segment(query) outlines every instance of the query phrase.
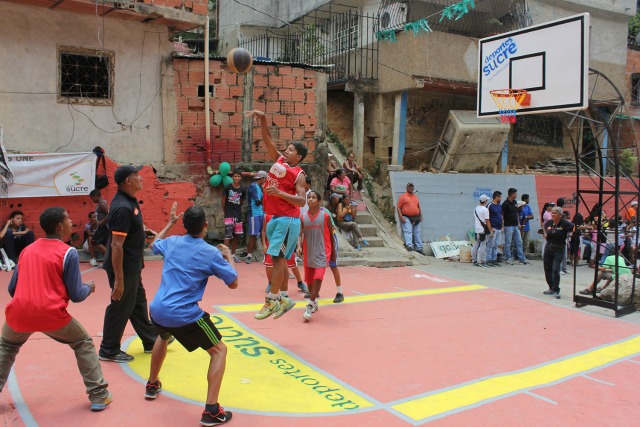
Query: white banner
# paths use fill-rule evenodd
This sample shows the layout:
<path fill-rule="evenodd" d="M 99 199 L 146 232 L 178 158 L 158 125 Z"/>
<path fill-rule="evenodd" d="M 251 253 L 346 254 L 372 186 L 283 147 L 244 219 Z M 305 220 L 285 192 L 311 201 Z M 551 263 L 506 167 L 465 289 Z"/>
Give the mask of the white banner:
<path fill-rule="evenodd" d="M 461 247 L 470 247 L 472 246 L 470 241 L 457 241 L 445 240 L 443 241 L 437 241 L 431 242 L 431 247 L 436 258 L 445 258 L 455 256 L 459 256 Z"/>
<path fill-rule="evenodd" d="M 96 155 L 91 153 L 62 153 L 32 154 L 8 154 L 8 163 L 14 175 L 14 183 L 8 188 L 8 198 L 33 197 L 71 196 L 87 195 L 94 189 L 95 183 Z"/>

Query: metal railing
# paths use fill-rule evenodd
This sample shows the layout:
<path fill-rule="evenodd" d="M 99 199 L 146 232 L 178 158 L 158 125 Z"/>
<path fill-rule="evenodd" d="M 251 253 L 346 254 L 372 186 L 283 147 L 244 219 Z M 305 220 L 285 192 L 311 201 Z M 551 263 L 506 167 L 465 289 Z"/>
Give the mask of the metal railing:
<path fill-rule="evenodd" d="M 290 26 L 283 32 L 268 30 L 263 34 L 243 40 L 239 45 L 250 51 L 255 59 L 315 65 L 328 65 L 329 84 L 351 81 L 376 80 L 378 76 L 378 43 L 374 33 L 377 23 L 376 15 L 360 14 L 353 10 L 348 11 L 325 18 L 315 19 Z"/>

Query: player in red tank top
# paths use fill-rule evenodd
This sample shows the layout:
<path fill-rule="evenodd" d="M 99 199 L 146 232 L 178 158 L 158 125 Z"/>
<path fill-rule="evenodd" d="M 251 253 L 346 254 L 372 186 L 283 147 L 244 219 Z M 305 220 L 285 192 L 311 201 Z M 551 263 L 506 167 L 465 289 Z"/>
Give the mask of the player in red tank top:
<path fill-rule="evenodd" d="M 268 152 L 274 163 L 270 170 L 265 185 L 264 194 L 264 203 L 265 213 L 273 216 L 266 229 L 269 246 L 267 253 L 273 258 L 273 271 L 270 291 L 260 312 L 255 315 L 256 319 L 264 319 L 273 314 L 276 319 L 294 307 L 295 303 L 288 295 L 287 259 L 291 256 L 296 247 L 300 229 L 300 208 L 306 204 L 305 174 L 298 164 L 305 158 L 308 149 L 300 142 L 289 143 L 283 153 L 279 152 L 271 137 L 268 124 L 264 113 L 257 110 L 245 112 L 246 117 L 252 116 L 260 121 L 262 133 L 262 137 Z"/>

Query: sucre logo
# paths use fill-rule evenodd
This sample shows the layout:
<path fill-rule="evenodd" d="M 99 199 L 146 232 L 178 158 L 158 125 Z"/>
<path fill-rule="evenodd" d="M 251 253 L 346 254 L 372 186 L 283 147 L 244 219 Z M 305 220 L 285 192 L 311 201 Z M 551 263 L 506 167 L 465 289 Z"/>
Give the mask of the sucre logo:
<path fill-rule="evenodd" d="M 85 180 L 79 173 L 74 171 L 68 175 L 73 179 L 74 183 L 73 185 L 69 185 L 65 188 L 67 193 L 85 193 L 89 191 L 89 187 L 82 185 Z"/>

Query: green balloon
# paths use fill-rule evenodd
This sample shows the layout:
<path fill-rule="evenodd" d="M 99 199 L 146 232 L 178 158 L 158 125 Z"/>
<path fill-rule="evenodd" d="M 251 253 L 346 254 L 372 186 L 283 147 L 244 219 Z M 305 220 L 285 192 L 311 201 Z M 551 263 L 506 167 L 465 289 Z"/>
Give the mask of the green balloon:
<path fill-rule="evenodd" d="M 225 187 L 233 183 L 233 178 L 229 176 L 224 176 L 222 179 L 223 184 Z"/>
<path fill-rule="evenodd" d="M 229 163 L 227 162 L 222 162 L 219 166 L 219 173 L 224 177 L 226 177 L 230 171 L 231 168 Z"/>
<path fill-rule="evenodd" d="M 209 182 L 211 186 L 215 187 L 220 185 L 222 181 L 222 176 L 218 174 L 212 176 L 211 177 Z"/>

